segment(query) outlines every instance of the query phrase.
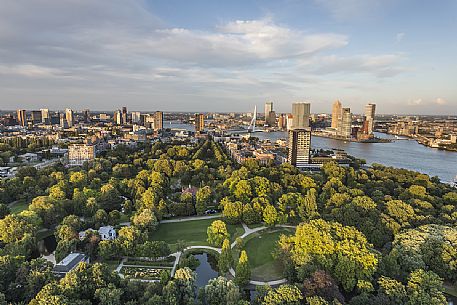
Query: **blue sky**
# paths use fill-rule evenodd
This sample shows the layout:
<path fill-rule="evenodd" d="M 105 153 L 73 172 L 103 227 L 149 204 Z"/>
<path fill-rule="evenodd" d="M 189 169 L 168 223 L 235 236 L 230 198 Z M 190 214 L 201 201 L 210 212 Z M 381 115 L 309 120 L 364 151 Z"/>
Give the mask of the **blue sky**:
<path fill-rule="evenodd" d="M 28 108 L 79 109 L 110 110 L 126 105 L 130 110 L 199 111 L 251 111 L 256 104 L 260 109 L 266 100 L 272 100 L 277 112 L 289 112 L 293 101 L 311 101 L 313 112 L 330 112 L 332 101 L 339 99 L 355 113 L 360 113 L 367 102 L 376 103 L 378 113 L 433 114 L 457 115 L 457 1 L 393 0 L 225 1 L 45 0 L 20 1 L 0 0 L 0 109 Z"/>

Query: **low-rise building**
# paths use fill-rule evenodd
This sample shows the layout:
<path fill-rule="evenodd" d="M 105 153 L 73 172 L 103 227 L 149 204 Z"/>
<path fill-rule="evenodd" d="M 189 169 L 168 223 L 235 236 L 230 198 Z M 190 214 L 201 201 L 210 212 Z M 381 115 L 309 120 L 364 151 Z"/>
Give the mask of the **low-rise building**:
<path fill-rule="evenodd" d="M 63 277 L 69 272 L 77 267 L 79 263 L 83 263 L 84 262 L 88 263 L 89 262 L 89 258 L 84 254 L 75 252 L 76 253 L 71 253 L 64 258 L 64 259 L 54 266 L 53 271 L 52 271 L 55 275 L 59 277 Z"/>

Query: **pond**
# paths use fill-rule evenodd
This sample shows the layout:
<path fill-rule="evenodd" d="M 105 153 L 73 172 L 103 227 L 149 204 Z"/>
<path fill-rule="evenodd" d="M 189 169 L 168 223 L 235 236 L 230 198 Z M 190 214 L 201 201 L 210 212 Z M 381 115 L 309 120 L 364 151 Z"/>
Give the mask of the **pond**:
<path fill-rule="evenodd" d="M 196 269 L 197 276 L 196 283 L 197 287 L 202 287 L 206 285 L 210 279 L 215 278 L 219 276 L 217 269 L 217 260 L 213 255 L 205 253 L 199 254 L 194 254 L 194 257 L 199 260 L 200 264 Z"/>

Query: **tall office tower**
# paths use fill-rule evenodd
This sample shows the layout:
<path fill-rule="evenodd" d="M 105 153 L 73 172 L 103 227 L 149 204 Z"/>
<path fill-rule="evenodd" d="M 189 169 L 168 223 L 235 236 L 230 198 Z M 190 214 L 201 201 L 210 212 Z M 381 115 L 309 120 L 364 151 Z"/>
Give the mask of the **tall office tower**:
<path fill-rule="evenodd" d="M 113 119 L 115 124 L 120 125 L 122 125 L 122 114 L 120 110 L 116 110 L 114 113 Z"/>
<path fill-rule="evenodd" d="M 141 119 L 141 113 L 138 111 L 133 111 L 135 112 L 131 112 L 131 116 L 132 122 L 133 123 L 137 124 L 140 123 Z"/>
<path fill-rule="evenodd" d="M 333 103 L 332 110 L 332 115 L 331 128 L 338 129 L 338 123 L 339 123 L 342 111 L 342 105 L 340 101 L 338 100 L 337 100 Z"/>
<path fill-rule="evenodd" d="M 276 124 L 276 112 L 272 110 L 273 111 L 270 111 L 268 116 L 267 123 L 270 126 L 275 126 Z"/>
<path fill-rule="evenodd" d="M 84 122 L 86 123 L 90 123 L 91 119 L 90 111 L 89 109 L 85 109 L 83 110 L 83 114 Z"/>
<path fill-rule="evenodd" d="M 372 134 L 373 132 L 374 125 L 374 121 L 376 105 L 370 103 L 365 106 L 365 118 L 364 118 L 366 123 L 364 124 L 365 126 L 364 133 L 368 134 Z"/>
<path fill-rule="evenodd" d="M 61 113 L 59 114 L 60 126 L 62 128 L 67 128 L 68 126 L 68 120 L 67 122 L 65 114 Z"/>
<path fill-rule="evenodd" d="M 65 110 L 65 115 L 68 126 L 68 127 L 72 127 L 74 123 L 74 121 L 73 110 L 68 108 L 66 109 Z"/>
<path fill-rule="evenodd" d="M 338 126 L 339 127 L 338 131 L 338 135 L 344 138 L 350 138 L 352 129 L 351 130 L 352 124 L 352 115 L 350 109 L 351 108 L 342 108 L 342 113 Z"/>
<path fill-rule="evenodd" d="M 273 102 L 266 102 L 265 105 L 265 111 L 264 113 L 265 117 L 265 121 L 267 122 L 270 112 L 273 111 Z"/>
<path fill-rule="evenodd" d="M 309 125 L 310 111 L 310 103 L 293 103 L 292 106 L 292 116 L 293 114 L 292 128 L 307 128 L 311 125 Z"/>
<path fill-rule="evenodd" d="M 40 109 L 41 113 L 42 123 L 46 124 L 50 124 L 51 118 L 49 113 L 49 109 Z"/>
<path fill-rule="evenodd" d="M 163 128 L 163 112 L 161 111 L 156 111 L 154 114 L 154 130 L 162 130 Z"/>
<path fill-rule="evenodd" d="M 306 164 L 309 164 L 310 160 L 311 134 L 310 128 L 300 128 L 298 129 L 293 129 L 289 130 L 288 135 L 288 163 L 298 168 L 306 167 Z"/>
<path fill-rule="evenodd" d="M 196 113 L 195 116 L 195 128 L 196 132 L 200 132 L 204 130 L 204 115 L 199 113 Z"/>
<path fill-rule="evenodd" d="M 26 110 L 20 109 L 18 109 L 17 112 L 17 123 L 22 126 L 26 126 L 27 125 L 26 118 Z"/>
<path fill-rule="evenodd" d="M 283 113 L 284 114 L 280 114 L 278 118 L 278 128 L 283 130 L 287 129 L 287 121 L 288 115 Z"/>
<path fill-rule="evenodd" d="M 122 124 L 127 124 L 128 122 L 128 118 L 127 107 L 122 107 Z"/>
<path fill-rule="evenodd" d="M 35 110 L 31 112 L 31 119 L 33 124 L 37 124 L 42 122 L 42 115 L 41 111 L 35 111 Z"/>

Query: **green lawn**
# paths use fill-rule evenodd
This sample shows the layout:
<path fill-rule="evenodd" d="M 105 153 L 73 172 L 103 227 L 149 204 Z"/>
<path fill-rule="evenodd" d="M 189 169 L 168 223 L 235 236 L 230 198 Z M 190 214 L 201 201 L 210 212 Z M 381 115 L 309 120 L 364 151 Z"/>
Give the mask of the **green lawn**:
<path fill-rule="evenodd" d="M 254 280 L 260 280 L 267 281 L 282 278 L 283 269 L 280 262 L 279 262 L 273 258 L 272 253 L 274 250 L 281 234 L 290 235 L 293 233 L 289 230 L 280 228 L 272 231 L 265 231 L 253 234 L 251 238 L 246 241 L 244 248 L 246 250 L 251 268 L 252 278 Z"/>
<path fill-rule="evenodd" d="M 29 204 L 26 200 L 22 199 L 20 200 L 18 200 L 10 204 L 9 206 L 11 213 L 16 214 L 17 214 L 28 208 Z"/>
<path fill-rule="evenodd" d="M 152 239 L 164 241 L 170 245 L 173 252 L 175 249 L 175 245 L 178 240 L 183 240 L 187 246 L 194 245 L 208 245 L 207 240 L 207 229 L 215 219 L 206 219 L 202 220 L 198 220 L 181 222 L 159 224 L 158 229 L 153 234 Z M 227 228 L 231 236 L 231 240 L 233 240 L 238 236 L 242 235 L 244 231 L 241 225 L 227 225 Z"/>
<path fill-rule="evenodd" d="M 457 297 L 457 285 L 452 285 L 452 283 L 446 282 L 444 284 L 444 289 L 446 293 L 455 297 Z"/>

